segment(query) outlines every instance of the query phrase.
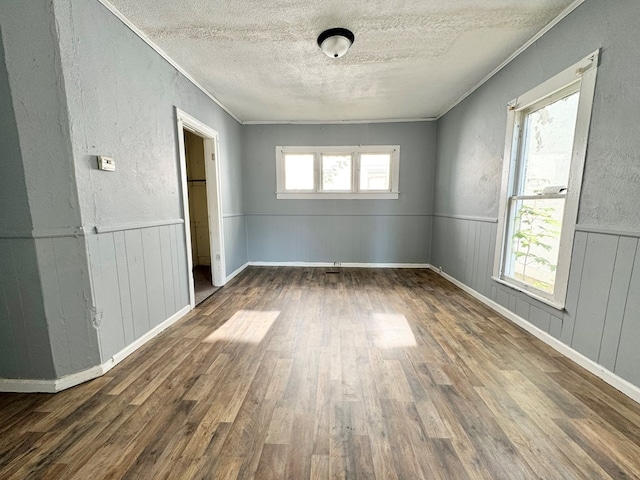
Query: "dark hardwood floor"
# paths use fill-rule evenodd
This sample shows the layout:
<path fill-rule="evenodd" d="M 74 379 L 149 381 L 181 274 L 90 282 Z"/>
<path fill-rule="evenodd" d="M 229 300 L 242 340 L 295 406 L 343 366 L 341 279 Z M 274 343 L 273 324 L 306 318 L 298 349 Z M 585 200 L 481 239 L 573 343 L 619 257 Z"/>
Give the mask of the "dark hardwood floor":
<path fill-rule="evenodd" d="M 99 379 L 54 395 L 0 394 L 0 479 L 186 478 L 211 479 L 258 478 L 262 479 L 351 478 L 402 479 L 611 479 L 640 478 L 640 406 L 428 270 L 341 269 L 335 274 L 321 268 L 252 268 L 208 299 L 193 312 Z"/>

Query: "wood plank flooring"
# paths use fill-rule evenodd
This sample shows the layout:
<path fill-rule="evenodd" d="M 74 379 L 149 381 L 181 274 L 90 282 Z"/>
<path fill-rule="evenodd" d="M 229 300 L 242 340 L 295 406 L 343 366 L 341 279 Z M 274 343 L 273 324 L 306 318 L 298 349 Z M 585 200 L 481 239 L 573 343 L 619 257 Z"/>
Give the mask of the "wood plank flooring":
<path fill-rule="evenodd" d="M 432 272 L 424 270 L 341 269 L 333 274 L 322 268 L 265 268 L 251 267 L 172 327 L 99 379 L 54 395 L 28 394 L 0 394 L 0 479 L 19 479 L 329 479 L 627 479 L 640 478 L 640 406 L 501 317 Z"/>

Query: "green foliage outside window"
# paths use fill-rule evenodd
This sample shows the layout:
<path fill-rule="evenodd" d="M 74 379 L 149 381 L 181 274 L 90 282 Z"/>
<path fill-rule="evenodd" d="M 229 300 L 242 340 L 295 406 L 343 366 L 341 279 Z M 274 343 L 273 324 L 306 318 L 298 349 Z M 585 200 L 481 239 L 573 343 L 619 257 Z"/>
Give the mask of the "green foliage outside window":
<path fill-rule="evenodd" d="M 516 261 L 522 265 L 522 275 L 525 279 L 527 267 L 533 264 L 546 267 L 552 272 L 556 271 L 557 265 L 553 264 L 543 255 L 537 253 L 541 249 L 546 252 L 551 251 L 552 247 L 551 243 L 559 238 L 561 223 L 554 218 L 555 208 L 538 206 L 535 201 L 532 205 L 523 204 L 516 215 L 516 223 L 519 227 L 514 233 L 512 238 L 515 245 L 513 251 Z M 533 286 L 549 291 L 553 286 L 547 282 L 536 279 Z"/>

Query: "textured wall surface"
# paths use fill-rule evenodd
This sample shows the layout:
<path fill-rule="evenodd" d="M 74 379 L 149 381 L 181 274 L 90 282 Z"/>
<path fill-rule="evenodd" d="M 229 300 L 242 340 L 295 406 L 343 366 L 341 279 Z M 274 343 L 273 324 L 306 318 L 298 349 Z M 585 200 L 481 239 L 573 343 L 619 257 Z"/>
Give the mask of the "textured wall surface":
<path fill-rule="evenodd" d="M 406 263 L 424 263 L 428 262 L 430 217 L 432 210 L 434 165 L 435 159 L 435 124 L 431 122 L 331 125 L 253 125 L 244 127 L 244 185 L 246 202 L 250 260 L 275 262 L 290 261 L 313 262 Z M 276 200 L 276 175 L 275 146 L 298 146 L 359 145 L 400 145 L 399 200 Z"/>
<path fill-rule="evenodd" d="M 0 30 L 0 133 L 0 157 L 2 161 L 2 175 L 0 175 L 0 221 L 0 234 L 12 232 L 23 232 L 31 230 L 32 226 L 21 154 L 17 127 L 10 89 L 8 74 L 5 64 L 4 46 L 2 39 L 2 30 Z"/>
<path fill-rule="evenodd" d="M 61 72 L 61 61 L 51 3 L 39 0 L 32 2 L 2 2 L 0 12 L 6 67 L 8 72 L 22 155 L 29 201 L 34 230 L 57 229 L 63 226 L 75 226 L 80 224 L 80 213 L 75 185 L 73 159 L 71 153 L 71 141 L 67 113 L 67 102 L 64 81 Z"/>
<path fill-rule="evenodd" d="M 640 8 L 634 0 L 604 3 L 591 0 L 583 4 L 487 83 L 438 122 L 435 212 L 445 214 L 434 221 L 432 263 L 476 290 L 501 304 L 583 354 L 636 385 L 640 385 L 640 355 L 636 341 L 640 327 L 640 307 L 637 302 L 640 276 L 637 245 L 640 234 L 640 163 L 637 158 L 640 147 L 640 91 L 635 80 L 640 74 L 640 64 L 628 60 L 637 57 L 640 35 L 637 25 Z M 598 48 L 603 48 L 599 67 L 581 197 L 577 232 L 575 236 L 565 311 L 561 312 L 490 280 L 495 249 L 495 224 L 490 221 L 498 213 L 507 102 L 576 62 Z M 452 217 L 486 217 L 465 219 Z"/>
<path fill-rule="evenodd" d="M 8 175 L 0 186 L 10 182 L 8 204 L 14 208 L 0 219 L 1 265 L 0 317 L 3 338 L 0 342 L 0 377 L 54 379 L 98 365 L 188 304 L 184 226 L 178 222 L 182 215 L 175 106 L 192 115 L 219 132 L 223 210 L 243 214 L 241 171 L 241 126 L 127 28 L 98 1 L 40 0 L 32 2 L 1 2 L 0 7 L 0 30 L 2 34 L 3 68 L 0 72 L 0 96 L 2 100 L 3 138 L 0 143 Z M 246 240 L 233 244 L 239 235 L 236 227 L 225 246 L 232 271 L 246 262 Z M 116 173 L 97 171 L 97 154 L 115 157 Z M 94 227 L 109 228 L 111 232 L 96 235 Z"/>
<path fill-rule="evenodd" d="M 241 126 L 201 91 L 179 73 L 97 1 L 74 3 L 63 0 L 57 2 L 62 54 L 66 61 L 64 74 L 69 92 L 69 106 L 83 223 L 87 227 L 109 227 L 138 223 L 172 221 L 182 217 L 182 203 L 179 179 L 178 142 L 174 107 L 181 109 L 217 131 L 219 139 L 222 208 L 224 213 L 244 213 L 241 170 Z M 95 156 L 100 154 L 115 157 L 117 172 L 109 173 L 97 170 Z M 246 255 L 246 242 L 239 244 L 226 242 L 226 256 L 235 259 Z M 96 20 L 100 26 L 101 35 L 95 35 Z"/>
<path fill-rule="evenodd" d="M 638 90 L 637 83 L 631 80 L 640 76 L 640 64 L 628 60 L 635 57 L 640 36 L 636 27 L 640 7 L 635 0 L 624 0 L 611 3 L 588 1 L 577 9 L 476 92 L 438 122 L 438 164 L 436 179 L 435 211 L 439 213 L 473 215 L 493 217 L 497 216 L 506 124 L 506 103 L 571 65 L 598 48 L 603 48 L 598 74 L 578 223 L 619 228 L 637 228 L 640 224 L 640 189 L 636 187 L 640 181 L 640 163 L 638 157 L 640 142 L 640 111 L 637 107 Z"/>
<path fill-rule="evenodd" d="M 88 226 L 107 226 L 150 221 L 173 220 L 182 216 L 179 171 L 175 106 L 216 130 L 219 134 L 223 212 L 243 212 L 240 155 L 240 125 L 179 73 L 97 1 L 75 2 L 61 0 L 55 3 L 60 33 L 65 82 L 69 91 L 69 113 L 73 138 L 75 165 L 83 222 Z M 116 160 L 116 172 L 108 173 L 97 170 L 95 155 L 110 155 Z M 100 35 L 96 34 L 96 25 L 100 25 Z M 134 201 L 137 208 L 130 208 Z"/>
<path fill-rule="evenodd" d="M 18 232 L 25 234 L 31 231 L 31 220 L 16 121 L 13 108 L 8 75 L 4 60 L 4 48 L 0 29 L 0 133 L 0 154 L 3 170 L 0 180 L 0 262 L 0 378 L 18 378 L 22 376 L 45 375 L 53 376 L 53 365 L 46 327 L 41 320 L 35 331 L 30 332 L 26 329 L 35 325 L 25 315 L 32 315 L 34 308 L 42 310 L 42 299 L 38 288 L 28 288 L 39 283 L 35 250 L 32 239 L 12 238 Z M 27 340 L 30 333 L 35 333 L 37 340 L 31 345 Z M 21 291 L 27 294 L 26 303 L 26 312 L 21 298 Z M 31 360 L 34 354 L 44 356 L 44 359 L 36 357 L 36 364 Z M 42 318 L 42 314 L 34 316 Z"/>
<path fill-rule="evenodd" d="M 0 27 L 2 31 L 5 65 L 15 117 L 15 130 L 10 126 L 3 134 L 2 147 L 9 156 L 3 158 L 11 185 L 2 185 L 14 199 L 5 206 L 18 208 L 13 213 L 3 217 L 2 243 L 2 297 L 0 301 L 1 321 L 9 331 L 12 345 L 0 354 L 0 377 L 50 379 L 63 376 L 99 364 L 100 358 L 89 284 L 87 256 L 83 240 L 75 237 L 80 233 L 80 211 L 76 190 L 64 82 L 62 76 L 57 34 L 51 2 L 1 2 L 0 7 Z M 18 139 L 24 178 L 17 178 L 15 143 Z M 28 199 L 28 212 L 24 207 L 25 192 Z"/>
<path fill-rule="evenodd" d="M 98 1 L 78 2 L 62 0 L 55 3 L 64 76 L 69 100 L 69 114 L 79 198 L 85 230 L 96 227 L 115 231 L 98 235 L 90 232 L 87 239 L 91 263 L 91 283 L 95 298 L 96 322 L 104 361 L 188 304 L 187 289 L 188 282 L 183 225 L 173 223 L 183 217 L 179 168 L 175 106 L 217 131 L 219 135 L 222 206 L 224 212 L 243 212 L 240 146 L 240 125 L 163 59 L 102 5 Z M 239 259 L 246 264 L 246 241 L 237 244 L 230 240 L 225 246 L 231 269 Z M 115 173 L 97 170 L 96 155 L 112 156 L 117 164 Z M 100 34 L 96 36 L 96 25 L 100 25 Z"/>

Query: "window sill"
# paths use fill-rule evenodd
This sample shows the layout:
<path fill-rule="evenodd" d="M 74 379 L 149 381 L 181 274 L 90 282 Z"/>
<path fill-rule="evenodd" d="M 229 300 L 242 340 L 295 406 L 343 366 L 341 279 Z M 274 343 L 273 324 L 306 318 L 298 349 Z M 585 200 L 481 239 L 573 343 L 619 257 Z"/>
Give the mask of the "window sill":
<path fill-rule="evenodd" d="M 399 198 L 399 192 L 383 192 L 377 193 L 373 192 L 361 193 L 355 193 L 351 192 L 345 193 L 320 193 L 316 192 L 310 193 L 292 193 L 276 192 L 276 199 L 291 200 L 309 199 L 318 200 L 355 199 L 370 200 L 395 200 Z"/>
<path fill-rule="evenodd" d="M 565 302 L 555 302 L 534 293 L 506 280 L 499 278 L 495 276 L 492 276 L 491 279 L 496 282 L 500 284 L 525 294 L 528 296 L 557 310 L 563 312 L 565 311 Z"/>

